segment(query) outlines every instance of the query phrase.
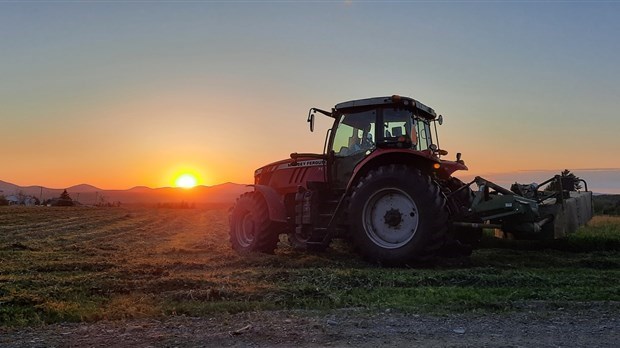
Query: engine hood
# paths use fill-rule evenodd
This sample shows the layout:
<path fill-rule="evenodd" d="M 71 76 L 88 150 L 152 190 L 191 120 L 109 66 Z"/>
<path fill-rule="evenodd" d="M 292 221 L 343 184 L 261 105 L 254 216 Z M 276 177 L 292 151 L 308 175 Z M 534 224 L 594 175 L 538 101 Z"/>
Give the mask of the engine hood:
<path fill-rule="evenodd" d="M 301 156 L 294 160 L 292 159 L 286 159 L 270 163 L 255 170 L 254 175 L 256 176 L 266 172 L 270 172 L 281 169 L 294 168 L 300 167 L 319 166 L 325 165 L 326 161 L 324 159 L 320 159 L 309 157 L 305 157 Z"/>
<path fill-rule="evenodd" d="M 254 173 L 254 183 L 258 185 L 266 185 L 271 187 L 282 194 L 296 192 L 299 186 L 305 187 L 308 181 L 326 181 L 326 160 L 314 157 L 301 156 L 297 155 L 294 159 L 287 159 L 274 162 L 257 169 Z"/>

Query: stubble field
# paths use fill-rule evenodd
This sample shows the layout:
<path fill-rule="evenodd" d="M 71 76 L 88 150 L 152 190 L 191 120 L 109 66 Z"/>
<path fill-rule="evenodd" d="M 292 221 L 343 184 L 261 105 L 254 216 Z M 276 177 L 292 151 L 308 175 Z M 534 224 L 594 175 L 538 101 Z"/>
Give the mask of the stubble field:
<path fill-rule="evenodd" d="M 0 208 L 0 326 L 15 327 L 64 322 L 88 322 L 130 319 L 143 320 L 184 317 L 209 317 L 215 315 L 278 310 L 318 310 L 324 312 L 344 309 L 373 313 L 390 311 L 438 316 L 466 313 L 477 315 L 602 308 L 612 317 L 620 315 L 620 217 L 595 217 L 591 224 L 566 240 L 549 243 L 507 242 L 488 240 L 468 259 L 446 259 L 414 269 L 387 269 L 365 263 L 342 242 L 337 242 L 327 253 L 313 254 L 294 252 L 283 240 L 275 255 L 257 255 L 239 256 L 230 249 L 228 239 L 227 208 L 213 206 L 198 209 L 5 207 Z"/>

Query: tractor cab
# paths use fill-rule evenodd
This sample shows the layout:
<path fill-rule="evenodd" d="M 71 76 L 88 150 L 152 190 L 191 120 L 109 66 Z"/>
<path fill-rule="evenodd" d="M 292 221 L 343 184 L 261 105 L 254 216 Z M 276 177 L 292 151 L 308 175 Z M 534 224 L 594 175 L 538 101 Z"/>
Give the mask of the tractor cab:
<path fill-rule="evenodd" d="M 334 152 L 336 156 L 343 157 L 365 150 L 370 151 L 376 148 L 405 148 L 415 150 L 426 150 L 432 142 L 430 127 L 430 122 L 436 118 L 435 111 L 410 98 L 395 96 L 383 98 L 372 98 L 337 104 L 332 115 L 336 119 L 330 141 L 330 150 Z"/>
<path fill-rule="evenodd" d="M 328 137 L 326 150 L 329 179 L 334 188 L 345 188 L 359 163 L 369 157 L 373 157 L 390 152 L 395 149 L 405 152 L 417 153 L 422 156 L 439 158 L 436 145 L 432 143 L 431 122 L 437 119 L 434 110 L 411 98 L 397 96 L 372 98 L 350 101 L 337 104 L 330 113 L 317 109 L 312 109 L 308 119 L 312 129 L 313 116 L 312 111 L 318 111 L 334 118 L 334 124 Z"/>

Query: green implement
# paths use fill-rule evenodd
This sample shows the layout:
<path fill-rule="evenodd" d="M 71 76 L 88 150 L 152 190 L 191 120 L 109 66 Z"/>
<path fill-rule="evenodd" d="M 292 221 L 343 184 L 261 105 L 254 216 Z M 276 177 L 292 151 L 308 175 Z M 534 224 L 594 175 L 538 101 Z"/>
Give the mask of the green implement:
<path fill-rule="evenodd" d="M 518 239 L 552 239 L 561 238 L 576 231 L 578 227 L 585 225 L 592 217 L 592 192 L 587 190 L 587 183 L 580 179 L 572 178 L 561 175 L 557 175 L 541 184 L 522 185 L 515 183 L 509 190 L 481 177 L 476 177 L 467 187 L 475 183 L 478 187 L 469 211 L 452 224 L 459 227 L 482 228 L 493 228 L 502 231 L 504 236 L 508 236 Z M 581 186 L 578 182 L 583 182 L 586 191 L 577 191 Z M 546 190 L 539 190 L 544 184 L 549 184 Z"/>

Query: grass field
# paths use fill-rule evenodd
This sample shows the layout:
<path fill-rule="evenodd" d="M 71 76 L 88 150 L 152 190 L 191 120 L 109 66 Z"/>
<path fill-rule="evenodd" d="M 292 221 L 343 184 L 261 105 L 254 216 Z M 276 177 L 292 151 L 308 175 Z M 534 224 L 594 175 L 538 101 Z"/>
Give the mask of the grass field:
<path fill-rule="evenodd" d="M 384 269 L 363 262 L 342 243 L 337 243 L 329 252 L 321 254 L 298 253 L 283 244 L 274 255 L 237 256 L 229 247 L 226 209 L 206 209 L 1 207 L 0 212 L 0 325 L 27 325 L 64 321 L 88 321 L 187 314 L 199 316 L 214 312 L 233 312 L 257 309 L 301 308 L 326 309 L 348 307 L 379 309 L 389 308 L 430 313 L 507 311 L 528 309 L 532 306 L 559 307 L 582 306 L 592 301 L 620 301 L 620 217 L 597 216 L 588 226 L 566 240 L 544 243 L 486 241 L 469 259 L 444 261 L 417 269 Z"/>

